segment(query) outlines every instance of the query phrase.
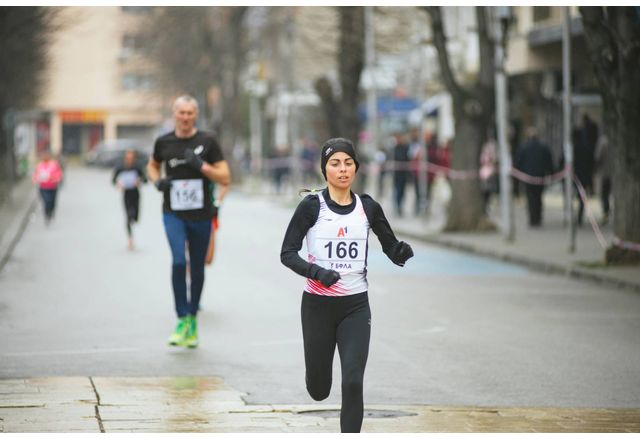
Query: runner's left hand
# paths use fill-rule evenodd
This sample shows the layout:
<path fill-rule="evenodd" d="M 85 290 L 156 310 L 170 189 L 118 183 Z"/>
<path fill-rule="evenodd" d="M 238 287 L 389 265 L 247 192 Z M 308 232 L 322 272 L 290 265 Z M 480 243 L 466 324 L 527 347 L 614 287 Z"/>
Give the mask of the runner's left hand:
<path fill-rule="evenodd" d="M 188 148 L 184 150 L 184 155 L 183 157 L 188 165 L 195 169 L 195 170 L 200 171 L 204 163 L 204 162 L 199 156 L 195 154 L 193 150 L 189 148 Z"/>
<path fill-rule="evenodd" d="M 413 250 L 410 245 L 403 241 L 399 241 L 394 249 L 392 261 L 396 264 L 400 266 L 404 266 L 405 262 L 409 259 L 414 256 Z"/>

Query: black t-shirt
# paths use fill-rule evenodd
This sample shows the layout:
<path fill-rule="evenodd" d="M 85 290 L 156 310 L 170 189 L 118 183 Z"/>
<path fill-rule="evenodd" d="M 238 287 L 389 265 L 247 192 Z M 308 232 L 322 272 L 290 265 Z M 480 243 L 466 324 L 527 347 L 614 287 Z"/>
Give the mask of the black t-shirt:
<path fill-rule="evenodd" d="M 302 247 L 303 241 L 308 231 L 317 221 L 321 203 L 316 195 L 307 195 L 299 204 L 288 226 L 281 248 L 281 262 L 295 272 L 305 277 L 310 277 L 311 264 L 300 257 L 298 253 Z M 394 263 L 399 264 L 396 249 L 399 243 L 390 226 L 379 203 L 366 194 L 361 194 L 360 198 L 372 231 L 376 234 L 382 246 L 384 252 Z M 352 203 L 344 206 L 338 204 L 330 198 L 329 190 L 325 188 L 322 193 L 330 210 L 338 214 L 345 215 L 350 213 L 355 209 L 356 199 L 352 192 Z"/>
<path fill-rule="evenodd" d="M 210 220 L 213 215 L 213 208 L 210 195 L 209 180 L 205 175 L 189 166 L 184 160 L 184 151 L 188 148 L 205 161 L 211 164 L 224 160 L 221 149 L 213 133 L 205 131 L 197 131 L 194 136 L 187 138 L 178 138 L 173 131 L 160 137 L 156 140 L 154 147 L 153 158 L 158 163 L 164 163 L 165 175 L 172 179 L 172 188 L 164 193 L 163 212 L 172 212 L 182 219 L 189 220 Z"/>

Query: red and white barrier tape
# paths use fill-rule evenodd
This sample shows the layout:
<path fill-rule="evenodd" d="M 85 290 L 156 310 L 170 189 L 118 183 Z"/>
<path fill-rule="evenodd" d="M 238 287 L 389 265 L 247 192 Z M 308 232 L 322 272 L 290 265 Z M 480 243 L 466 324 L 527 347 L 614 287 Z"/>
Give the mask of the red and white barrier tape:
<path fill-rule="evenodd" d="M 543 177 L 537 177 L 526 174 L 514 167 L 512 167 L 510 173 L 513 177 L 519 180 L 529 184 L 542 185 L 546 185 L 554 183 L 563 179 L 567 175 L 568 171 L 566 167 L 561 171 L 551 175 Z"/>
<path fill-rule="evenodd" d="M 597 239 L 603 249 L 606 249 L 608 244 L 602 233 L 592 212 L 587 199 L 586 192 L 584 188 L 578 179 L 577 179 L 574 174 L 573 179 L 575 183 L 578 190 L 578 193 L 583 202 L 584 208 L 586 212 Z"/>
<path fill-rule="evenodd" d="M 613 240 L 613 244 L 619 247 L 626 249 L 635 251 L 640 252 L 640 243 L 636 243 L 627 241 L 624 241 L 620 239 L 616 236 L 614 236 Z"/>

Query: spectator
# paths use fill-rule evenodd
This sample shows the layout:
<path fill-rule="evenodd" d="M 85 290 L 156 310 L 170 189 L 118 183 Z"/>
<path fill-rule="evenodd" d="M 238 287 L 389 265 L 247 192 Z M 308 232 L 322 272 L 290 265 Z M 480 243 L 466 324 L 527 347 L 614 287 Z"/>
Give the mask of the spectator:
<path fill-rule="evenodd" d="M 515 162 L 516 168 L 533 177 L 543 177 L 552 173 L 553 167 L 551 152 L 548 146 L 539 141 L 536 129 L 530 126 L 527 130 L 527 139 L 520 147 L 517 153 Z M 538 227 L 542 226 L 543 210 L 542 197 L 544 189 L 544 184 L 539 184 L 525 183 L 525 191 L 527 199 L 528 212 L 529 216 L 529 225 L 532 227 Z"/>
<path fill-rule="evenodd" d="M 403 205 L 406 186 L 411 177 L 411 174 L 409 168 L 409 145 L 404 134 L 400 133 L 394 134 L 395 141 L 395 145 L 393 148 L 394 170 L 393 176 L 394 188 L 394 203 L 397 216 L 402 216 Z"/>

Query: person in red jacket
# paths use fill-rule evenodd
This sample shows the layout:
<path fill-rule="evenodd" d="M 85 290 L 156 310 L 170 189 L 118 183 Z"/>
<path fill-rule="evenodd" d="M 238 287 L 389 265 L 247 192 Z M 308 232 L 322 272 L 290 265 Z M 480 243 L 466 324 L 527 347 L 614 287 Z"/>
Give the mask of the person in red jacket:
<path fill-rule="evenodd" d="M 32 177 L 32 181 L 38 185 L 40 194 L 43 204 L 45 216 L 45 224 L 49 224 L 55 213 L 57 190 L 59 185 L 62 180 L 63 174 L 61 167 L 57 160 L 53 159 L 49 151 L 44 151 L 41 156 L 41 160 L 37 164 Z"/>

